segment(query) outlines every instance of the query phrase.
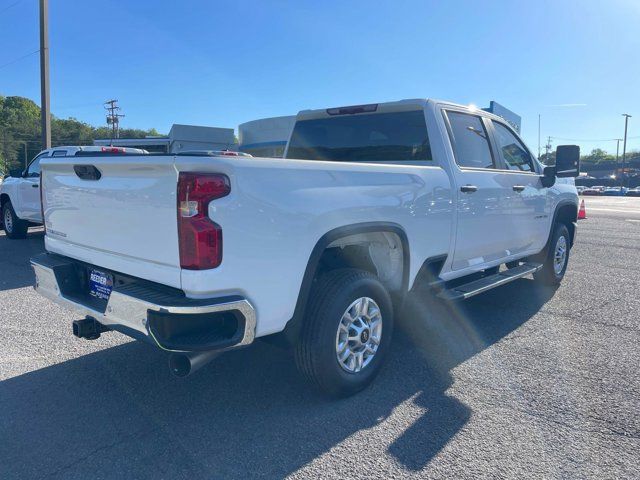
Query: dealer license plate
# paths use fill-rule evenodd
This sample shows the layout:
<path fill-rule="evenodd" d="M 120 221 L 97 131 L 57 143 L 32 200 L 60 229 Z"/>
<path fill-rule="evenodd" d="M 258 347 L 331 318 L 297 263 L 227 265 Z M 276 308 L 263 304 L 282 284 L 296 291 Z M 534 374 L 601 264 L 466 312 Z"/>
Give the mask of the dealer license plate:
<path fill-rule="evenodd" d="M 113 279 L 112 275 L 105 273 L 101 271 L 92 269 L 89 273 L 89 291 L 90 295 L 103 300 L 108 300 L 110 296 L 113 286 Z"/>

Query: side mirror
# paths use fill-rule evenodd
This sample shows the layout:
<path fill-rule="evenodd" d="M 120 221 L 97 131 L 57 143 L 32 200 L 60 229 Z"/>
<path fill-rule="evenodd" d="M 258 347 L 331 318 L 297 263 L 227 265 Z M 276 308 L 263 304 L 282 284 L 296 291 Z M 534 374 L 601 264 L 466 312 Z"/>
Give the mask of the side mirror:
<path fill-rule="evenodd" d="M 13 169 L 9 171 L 9 176 L 12 177 L 16 178 L 20 178 L 22 177 L 24 172 L 23 171 L 22 169 Z"/>
<path fill-rule="evenodd" d="M 543 170 L 543 174 L 541 178 L 542 185 L 547 188 L 551 187 L 555 184 L 556 178 L 556 166 L 546 166 Z"/>
<path fill-rule="evenodd" d="M 567 177 L 575 177 L 579 176 L 580 168 L 580 148 L 576 145 L 562 145 L 557 147 L 556 152 L 556 163 L 555 161 L 556 176 L 560 178 Z"/>

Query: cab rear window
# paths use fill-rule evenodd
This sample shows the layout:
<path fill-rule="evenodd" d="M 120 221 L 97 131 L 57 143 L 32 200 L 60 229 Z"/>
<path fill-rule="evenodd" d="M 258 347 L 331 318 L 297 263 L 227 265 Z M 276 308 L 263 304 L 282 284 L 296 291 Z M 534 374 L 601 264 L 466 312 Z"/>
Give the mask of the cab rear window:
<path fill-rule="evenodd" d="M 296 123 L 292 134 L 287 157 L 296 159 L 356 162 L 431 161 L 432 157 L 423 110 L 415 111 L 336 116 L 329 118 L 303 120 Z"/>

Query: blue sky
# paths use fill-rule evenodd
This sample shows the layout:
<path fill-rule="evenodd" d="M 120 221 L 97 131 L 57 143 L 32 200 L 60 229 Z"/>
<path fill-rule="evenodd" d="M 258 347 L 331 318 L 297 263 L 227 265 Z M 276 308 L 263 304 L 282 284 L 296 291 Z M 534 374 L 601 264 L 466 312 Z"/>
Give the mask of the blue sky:
<path fill-rule="evenodd" d="M 639 0 L 521 1 L 285 1 L 50 0 L 51 87 L 52 112 L 59 117 L 72 116 L 95 125 L 104 124 L 103 101 L 117 97 L 126 115 L 121 126 L 169 130 L 172 122 L 235 127 L 239 123 L 261 117 L 292 114 L 298 110 L 422 97 L 431 97 L 485 106 L 494 99 L 523 116 L 523 136 L 533 150 L 537 150 L 537 118 L 542 114 L 542 135 L 557 137 L 552 143 L 579 143 L 584 151 L 598 146 L 615 153 L 615 142 L 574 141 L 560 139 L 600 140 L 622 137 L 624 124 L 621 113 L 631 113 L 628 149 L 640 149 L 640 6 Z M 0 0 L 0 94 L 27 96 L 39 102 L 39 66 L 37 53 L 5 67 L 1 66 L 38 48 L 38 0 Z"/>

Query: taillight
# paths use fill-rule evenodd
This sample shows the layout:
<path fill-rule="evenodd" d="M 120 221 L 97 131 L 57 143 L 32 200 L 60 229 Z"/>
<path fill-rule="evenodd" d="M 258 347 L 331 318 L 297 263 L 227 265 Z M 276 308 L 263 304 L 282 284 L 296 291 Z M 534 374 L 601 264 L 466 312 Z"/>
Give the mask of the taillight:
<path fill-rule="evenodd" d="M 339 115 L 347 115 L 362 113 L 367 113 L 376 112 L 379 104 L 368 104 L 366 105 L 359 105 L 342 107 L 332 108 L 327 109 L 326 112 L 327 114 L 332 116 Z"/>
<path fill-rule="evenodd" d="M 177 194 L 178 222 L 180 264 L 183 269 L 196 270 L 210 269 L 219 266 L 222 260 L 222 228 L 208 217 L 208 206 L 211 201 L 228 195 L 230 191 L 229 177 L 221 174 L 183 172 L 179 174 Z"/>

